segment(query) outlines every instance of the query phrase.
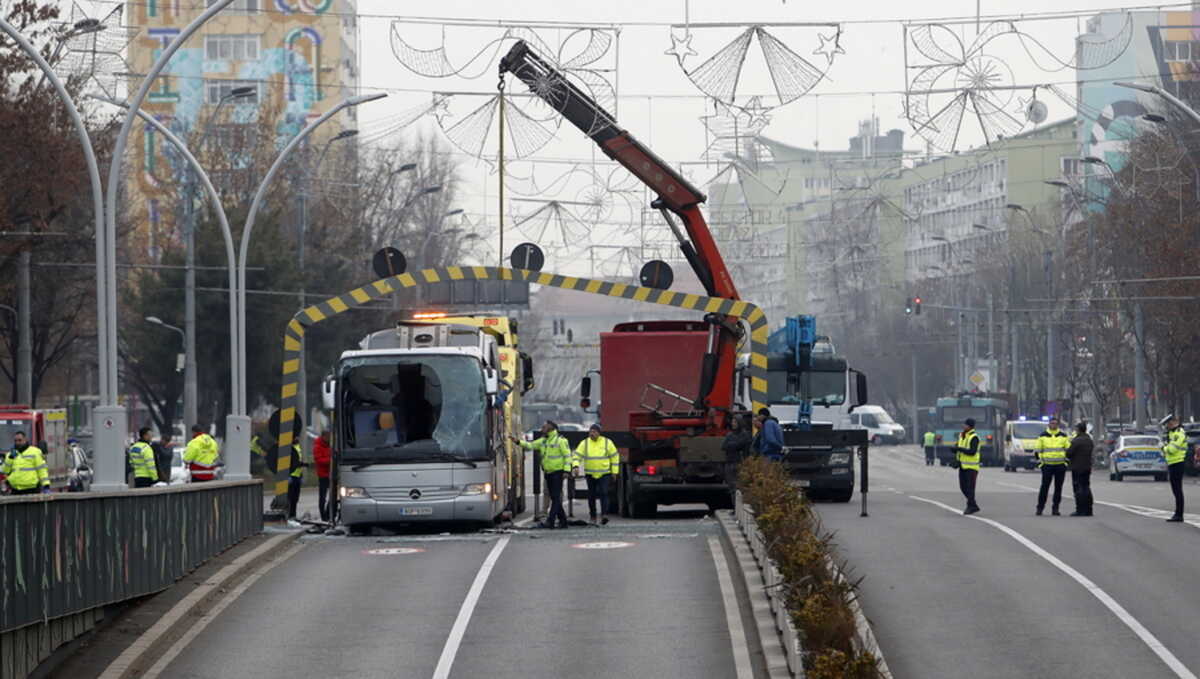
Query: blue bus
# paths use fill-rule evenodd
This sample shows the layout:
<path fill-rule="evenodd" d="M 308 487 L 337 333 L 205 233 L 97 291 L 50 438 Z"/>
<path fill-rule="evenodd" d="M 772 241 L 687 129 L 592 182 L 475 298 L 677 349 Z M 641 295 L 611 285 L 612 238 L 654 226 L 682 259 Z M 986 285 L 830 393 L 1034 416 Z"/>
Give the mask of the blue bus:
<path fill-rule="evenodd" d="M 966 419 L 973 417 L 977 434 L 980 438 L 981 466 L 1002 466 L 1004 462 L 1003 434 L 1009 414 L 1010 404 L 1008 399 L 965 395 L 937 398 L 933 421 L 933 430 L 937 437 L 936 456 L 942 467 L 956 462 L 954 446 Z"/>

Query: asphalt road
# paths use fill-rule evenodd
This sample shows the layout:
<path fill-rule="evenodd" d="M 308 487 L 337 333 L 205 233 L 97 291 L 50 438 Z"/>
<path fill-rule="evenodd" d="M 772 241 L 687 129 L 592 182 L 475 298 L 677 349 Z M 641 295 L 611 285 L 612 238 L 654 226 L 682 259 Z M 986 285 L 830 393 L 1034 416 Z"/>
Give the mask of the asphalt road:
<path fill-rule="evenodd" d="M 1167 484 L 1144 480 L 1109 481 L 1107 472 L 1093 472 L 1094 518 L 1066 517 L 1075 507 L 1065 496 L 1060 517 L 1034 515 L 1040 472 L 1006 473 L 993 467 L 982 470 L 977 491 L 983 521 L 963 516 L 955 469 L 925 466 L 918 447 L 904 446 L 872 449 L 869 517 L 859 517 L 859 495 L 849 504 L 821 504 L 817 507 L 826 527 L 835 532 L 840 553 L 863 580 L 860 599 L 895 678 L 1040 677 L 1187 677 L 1200 670 L 1195 611 L 1200 610 L 1200 566 L 1200 516 L 1189 512 L 1190 524 L 1166 524 L 1173 503 Z M 1184 483 L 1193 510 L 1200 508 L 1200 486 L 1190 479 Z"/>
<path fill-rule="evenodd" d="M 719 534 L 716 522 L 701 511 L 668 511 L 657 521 L 616 520 L 608 526 L 492 534 L 409 535 L 362 538 L 313 536 L 304 538 L 304 548 L 253 585 L 225 609 L 162 673 L 162 677 L 197 678 L 274 676 L 421 677 L 652 677 L 656 679 L 736 676 L 730 633 L 709 538 Z M 481 567 L 493 565 L 480 588 Z M 474 603 L 464 622 L 462 611 Z"/>

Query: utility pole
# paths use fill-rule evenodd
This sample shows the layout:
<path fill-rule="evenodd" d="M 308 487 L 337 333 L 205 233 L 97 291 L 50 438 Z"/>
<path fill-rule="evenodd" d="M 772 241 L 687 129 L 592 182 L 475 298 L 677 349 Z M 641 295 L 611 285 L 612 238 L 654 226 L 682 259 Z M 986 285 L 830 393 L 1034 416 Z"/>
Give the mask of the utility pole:
<path fill-rule="evenodd" d="M 308 222 L 308 205 L 307 194 L 311 181 L 307 181 L 311 164 L 311 148 L 306 140 L 303 148 L 304 160 L 302 185 L 298 188 L 299 199 L 298 258 L 300 277 L 299 308 L 303 310 L 306 306 L 305 284 L 306 278 L 305 260 L 306 256 L 306 237 Z M 306 427 L 310 425 L 307 404 L 307 369 L 306 342 L 303 338 L 300 343 L 298 377 L 299 388 L 297 394 L 297 413 Z M 299 444 L 303 452 L 311 454 L 307 436 L 302 435 Z"/>
<path fill-rule="evenodd" d="M 195 237 L 196 227 L 193 200 L 194 174 L 189 170 L 189 187 L 186 204 L 187 216 L 185 220 L 185 278 L 184 347 L 185 360 L 184 369 L 183 414 L 185 435 L 190 426 L 198 423 L 198 404 L 196 348 L 196 299 Z"/>
<path fill-rule="evenodd" d="M 965 321 L 965 313 L 960 311 L 958 314 L 957 333 L 957 340 L 955 354 L 955 392 L 961 390 L 965 381 L 963 375 L 964 362 L 963 349 L 963 325 Z"/>
<path fill-rule="evenodd" d="M 1135 362 L 1134 389 L 1135 393 L 1134 402 L 1134 423 L 1136 429 L 1145 425 L 1147 420 L 1146 405 L 1144 396 L 1145 386 L 1144 321 L 1142 303 L 1136 300 L 1134 304 L 1135 318 Z"/>
<path fill-rule="evenodd" d="M 998 389 L 999 382 L 998 375 L 998 363 L 995 352 L 994 317 L 994 300 L 991 292 L 989 291 L 987 296 L 988 300 L 987 323 L 988 321 L 988 350 L 989 372 L 989 384 L 994 392 Z"/>
<path fill-rule="evenodd" d="M 918 414 L 919 409 L 918 404 L 918 389 L 917 348 L 913 345 L 911 356 L 911 376 L 912 380 L 911 407 L 911 424 L 912 440 L 914 444 L 920 444 L 920 432 Z"/>
<path fill-rule="evenodd" d="M 1054 349 L 1055 326 L 1052 318 L 1053 314 L 1048 314 L 1046 325 L 1047 329 L 1046 356 L 1046 401 L 1055 401 L 1055 372 Z M 1053 261 L 1053 254 L 1051 250 L 1046 250 L 1044 257 L 1048 297 L 1054 300 Z"/>
<path fill-rule="evenodd" d="M 1021 398 L 1019 352 L 1019 331 L 1017 322 L 1011 320 L 1011 313 L 1010 315 L 1010 330 L 1011 334 L 1010 347 L 1011 364 L 1010 383 L 1010 389 L 1017 397 L 1017 405 L 1018 411 L 1022 411 L 1021 404 Z"/>
<path fill-rule="evenodd" d="M 31 286 L 30 279 L 31 251 L 27 248 L 21 251 L 19 261 L 18 346 L 18 363 L 17 402 L 32 406 L 32 348 L 31 315 Z"/>

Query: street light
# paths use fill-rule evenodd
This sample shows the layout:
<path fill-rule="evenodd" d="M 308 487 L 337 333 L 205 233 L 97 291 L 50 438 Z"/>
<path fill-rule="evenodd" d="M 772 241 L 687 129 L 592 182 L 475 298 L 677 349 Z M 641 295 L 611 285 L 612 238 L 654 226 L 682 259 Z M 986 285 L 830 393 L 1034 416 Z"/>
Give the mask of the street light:
<path fill-rule="evenodd" d="M 433 185 L 435 186 L 424 187 L 406 201 L 403 205 L 401 209 L 404 209 L 408 207 L 417 199 L 426 195 L 442 192 L 443 187 L 440 185 Z"/>
<path fill-rule="evenodd" d="M 186 351 L 188 338 L 184 330 L 171 324 L 166 323 L 156 316 L 146 316 L 145 319 L 148 323 L 162 327 L 175 332 L 179 334 L 181 338 L 181 343 L 186 355 Z M 181 369 L 177 367 L 177 373 Z M 195 424 L 195 422 L 190 422 L 190 424 Z"/>
<path fill-rule="evenodd" d="M 1165 99 L 1170 103 L 1183 111 L 1195 121 L 1200 123 L 1200 113 L 1198 113 L 1184 102 L 1178 98 L 1158 86 L 1128 81 L 1119 81 L 1112 83 L 1116 86 L 1133 89 L 1147 93 L 1154 94 Z"/>

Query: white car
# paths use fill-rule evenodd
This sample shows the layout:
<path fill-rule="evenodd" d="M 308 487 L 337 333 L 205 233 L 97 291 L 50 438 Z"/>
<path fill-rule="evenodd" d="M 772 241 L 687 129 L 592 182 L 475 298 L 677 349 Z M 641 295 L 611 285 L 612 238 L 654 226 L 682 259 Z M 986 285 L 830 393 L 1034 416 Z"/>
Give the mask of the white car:
<path fill-rule="evenodd" d="M 1156 435 L 1138 434 L 1129 434 L 1118 437 L 1114 451 L 1110 455 L 1110 480 L 1121 481 L 1127 476 L 1153 476 L 1155 481 L 1166 481 L 1168 476 L 1166 463 L 1161 449 L 1162 445 L 1160 438 Z"/>
<path fill-rule="evenodd" d="M 880 406 L 870 405 L 863 405 L 855 408 L 849 416 L 849 423 L 852 428 L 866 428 L 870 442 L 874 445 L 888 444 L 903 444 L 906 440 L 906 433 L 903 426 L 895 422 L 888 412 Z"/>
<path fill-rule="evenodd" d="M 183 461 L 182 456 L 185 449 L 183 446 L 175 446 L 172 450 L 172 456 L 170 468 L 170 485 L 186 484 L 190 479 L 190 473 L 187 466 Z"/>

